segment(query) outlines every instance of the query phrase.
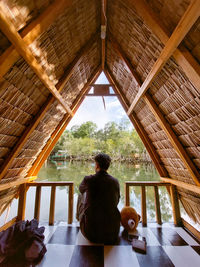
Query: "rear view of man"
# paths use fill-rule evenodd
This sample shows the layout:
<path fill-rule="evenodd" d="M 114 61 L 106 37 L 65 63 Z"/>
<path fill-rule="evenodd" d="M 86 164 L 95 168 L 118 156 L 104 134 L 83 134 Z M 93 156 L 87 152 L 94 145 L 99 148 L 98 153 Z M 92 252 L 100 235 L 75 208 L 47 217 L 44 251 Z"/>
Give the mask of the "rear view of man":
<path fill-rule="evenodd" d="M 79 187 L 80 192 L 85 198 L 84 203 L 81 208 L 82 208 L 82 213 L 79 209 L 79 216 L 81 232 L 82 232 L 84 236 L 92 242 L 98 243 L 111 244 L 117 240 L 120 226 L 120 213 L 117 207 L 119 201 L 120 195 L 119 183 L 117 179 L 109 175 L 107 171 L 110 165 L 111 159 L 107 154 L 101 153 L 95 157 L 95 168 L 96 174 L 88 176 L 85 176 Z"/>

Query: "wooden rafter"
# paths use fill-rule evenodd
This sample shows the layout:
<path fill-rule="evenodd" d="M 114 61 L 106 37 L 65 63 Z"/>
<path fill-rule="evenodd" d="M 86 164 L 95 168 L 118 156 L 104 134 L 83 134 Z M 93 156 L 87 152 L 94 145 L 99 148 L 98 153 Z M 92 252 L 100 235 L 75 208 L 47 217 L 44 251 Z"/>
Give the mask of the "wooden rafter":
<path fill-rule="evenodd" d="M 129 1 L 134 7 L 139 15 L 145 22 L 145 23 L 151 30 L 160 40 L 165 46 L 170 37 L 163 25 L 161 25 L 160 21 L 149 6 L 149 4 L 144 0 L 129 0 Z M 200 66 L 199 64 L 185 47 L 181 46 L 174 51 L 173 56 L 178 64 L 180 65 L 187 76 L 193 84 L 194 86 L 200 90 Z"/>
<path fill-rule="evenodd" d="M 101 61 L 102 65 L 102 70 L 104 70 L 105 62 L 106 44 L 106 31 L 107 23 L 106 19 L 107 20 L 106 16 L 107 4 L 107 0 L 101 0 L 101 27 L 105 28 L 100 30 L 103 31 L 105 30 L 105 38 L 102 38 L 102 36 L 101 36 L 102 40 L 101 38 L 101 54 L 102 62 Z"/>
<path fill-rule="evenodd" d="M 167 171 L 164 166 L 163 166 L 159 156 L 156 150 L 148 136 L 140 122 L 136 115 L 137 114 L 130 114 L 129 117 L 142 141 L 148 152 L 157 170 L 161 177 L 168 175 Z M 106 66 L 105 73 L 106 75 L 108 80 L 114 85 L 113 88 L 119 96 L 118 98 L 124 109 L 127 113 L 127 111 L 129 107 L 129 103 L 126 97 L 118 85 L 110 70 Z"/>
<path fill-rule="evenodd" d="M 175 179 L 169 178 L 161 177 L 161 180 L 167 183 L 170 183 L 174 185 L 190 191 L 194 193 L 196 193 L 200 195 L 200 187 L 195 185 L 190 184 L 177 180 L 173 180 Z"/>
<path fill-rule="evenodd" d="M 71 5 L 72 1 L 70 0 L 55 0 L 52 4 L 47 7 L 43 13 L 42 13 L 26 27 L 25 28 L 20 34 L 24 41 L 27 46 L 34 42 L 38 36 L 40 36 L 56 19 L 60 13 L 64 12 L 65 8 L 66 8 Z M 20 58 L 20 54 L 17 51 L 14 45 L 11 45 L 0 57 L 0 80 L 8 71 L 16 61 Z"/>
<path fill-rule="evenodd" d="M 45 86 L 54 96 L 60 103 L 66 111 L 67 112 L 73 117 L 73 113 L 64 100 L 56 88 L 53 82 L 51 81 L 46 73 L 40 64 L 39 64 L 29 48 L 16 30 L 13 24 L 3 12 L 2 6 L 0 4 L 0 28 L 2 31 L 16 48 L 18 52 L 25 60 L 33 70 L 41 81 Z"/>
<path fill-rule="evenodd" d="M 158 74 L 161 70 L 164 65 L 170 57 L 173 54 L 177 47 L 191 28 L 196 21 L 200 15 L 200 4 L 199 0 L 193 0 L 182 17 L 170 38 L 168 40 L 163 50 L 162 50 L 160 55 L 153 66 L 139 90 L 128 111 L 128 115 L 129 113 L 130 115 L 134 108 L 143 96 L 150 86 L 155 79 Z"/>
<path fill-rule="evenodd" d="M 31 173 L 38 173 L 40 169 L 51 152 L 53 148 L 64 131 L 71 119 L 71 117 L 66 115 L 63 119 L 59 124 L 56 129 L 53 133 L 45 146 L 37 158 L 33 165 L 29 171 L 28 175 L 29 177 Z M 74 113 L 75 113 L 81 104 L 84 99 L 85 94 L 90 90 L 90 84 L 94 82 L 98 77 L 101 71 L 102 70 L 99 66 L 85 85 L 78 96 L 75 100 L 71 107 Z"/>
<path fill-rule="evenodd" d="M 199 186 L 200 186 L 200 174 L 198 170 L 182 145 L 170 125 L 167 121 L 164 116 L 159 109 L 157 105 L 152 98 L 147 92 L 144 96 L 144 99 L 147 104 L 162 128 L 165 132 L 170 141 L 173 146 L 189 172 L 194 182 Z"/>
<path fill-rule="evenodd" d="M 35 117 L 32 122 L 24 132 L 12 150 L 9 154 L 9 155 L 4 162 L 0 169 L 0 180 L 3 178 L 6 173 L 6 172 L 14 159 L 19 153 L 28 139 L 39 123 L 45 115 L 47 111 L 53 103 L 55 99 L 52 95 L 50 96 L 49 96 L 47 100 L 43 106 Z M 61 79 L 56 86 L 56 89 L 60 92 L 61 92 L 65 85 L 69 80 L 72 75 L 74 70 L 80 61 L 83 56 L 90 50 L 93 43 L 98 36 L 96 32 L 90 39 L 87 43 L 79 52 L 75 58 L 65 71 L 64 74 Z"/>

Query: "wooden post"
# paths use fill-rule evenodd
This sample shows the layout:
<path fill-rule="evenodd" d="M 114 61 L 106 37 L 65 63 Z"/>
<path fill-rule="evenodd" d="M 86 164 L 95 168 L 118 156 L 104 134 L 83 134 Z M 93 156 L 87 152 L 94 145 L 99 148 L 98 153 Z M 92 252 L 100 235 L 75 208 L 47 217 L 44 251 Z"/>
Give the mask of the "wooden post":
<path fill-rule="evenodd" d="M 34 218 L 38 220 L 39 221 L 40 214 L 40 210 L 41 196 L 41 186 L 37 186 L 36 189 L 35 203 Z"/>
<path fill-rule="evenodd" d="M 174 221 L 175 226 L 180 226 L 182 224 L 182 220 L 180 214 L 180 209 L 178 200 L 178 196 L 176 188 L 174 185 L 171 185 L 170 189 L 171 197 L 172 208 Z"/>
<path fill-rule="evenodd" d="M 125 183 L 125 206 L 130 206 L 130 190 L 129 185 Z"/>
<path fill-rule="evenodd" d="M 156 220 L 158 224 L 162 224 L 161 218 L 160 203 L 159 199 L 158 186 L 154 186 L 155 203 L 156 219 Z"/>
<path fill-rule="evenodd" d="M 147 221 L 146 206 L 146 195 L 145 186 L 141 186 L 141 213 L 142 221 L 142 225 L 145 226 L 147 225 Z"/>
<path fill-rule="evenodd" d="M 18 221 L 23 220 L 25 219 L 25 215 L 26 201 L 26 196 L 27 192 L 26 188 L 26 184 L 21 184 L 19 188 L 19 195 L 18 210 L 18 214 L 17 219 Z"/>
<path fill-rule="evenodd" d="M 68 222 L 70 225 L 73 221 L 73 204 L 74 200 L 73 202 L 74 198 L 74 185 L 72 184 L 70 185 L 69 186 L 68 201 Z"/>
<path fill-rule="evenodd" d="M 51 189 L 51 196 L 50 205 L 49 220 L 49 225 L 54 225 L 54 221 L 55 209 L 55 204 L 56 190 L 56 186 L 52 186 Z"/>

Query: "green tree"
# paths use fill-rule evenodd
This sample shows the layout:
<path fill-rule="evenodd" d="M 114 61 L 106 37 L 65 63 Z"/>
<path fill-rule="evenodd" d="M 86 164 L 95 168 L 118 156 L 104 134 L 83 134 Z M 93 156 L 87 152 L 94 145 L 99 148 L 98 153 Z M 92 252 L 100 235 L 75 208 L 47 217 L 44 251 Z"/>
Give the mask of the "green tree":
<path fill-rule="evenodd" d="M 71 132 L 74 137 L 77 138 L 83 138 L 87 137 L 90 138 L 94 137 L 97 130 L 97 125 L 91 121 L 89 121 L 84 123 L 79 126 L 76 125 L 71 128 Z"/>

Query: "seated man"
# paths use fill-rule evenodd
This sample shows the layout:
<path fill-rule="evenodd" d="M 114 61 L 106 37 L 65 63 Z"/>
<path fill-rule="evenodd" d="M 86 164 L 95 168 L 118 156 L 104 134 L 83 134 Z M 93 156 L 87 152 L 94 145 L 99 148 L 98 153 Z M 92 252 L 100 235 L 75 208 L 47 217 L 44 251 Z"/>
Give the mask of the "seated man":
<path fill-rule="evenodd" d="M 80 203 L 80 197 L 79 200 L 78 209 L 80 224 L 81 231 L 86 238 L 93 242 L 97 243 L 112 244 L 117 240 L 120 226 L 120 213 L 117 207 L 119 200 L 120 196 L 119 183 L 117 179 L 111 176 L 107 172 L 112 158 L 105 154 L 101 153 L 95 157 L 95 166 L 96 174 L 84 177 L 82 182 L 79 187 L 80 192 L 82 195 L 82 206 Z M 84 203 L 83 202 L 83 197 L 85 198 Z"/>

